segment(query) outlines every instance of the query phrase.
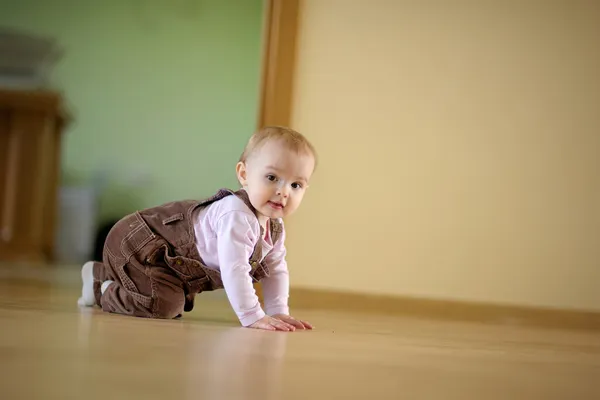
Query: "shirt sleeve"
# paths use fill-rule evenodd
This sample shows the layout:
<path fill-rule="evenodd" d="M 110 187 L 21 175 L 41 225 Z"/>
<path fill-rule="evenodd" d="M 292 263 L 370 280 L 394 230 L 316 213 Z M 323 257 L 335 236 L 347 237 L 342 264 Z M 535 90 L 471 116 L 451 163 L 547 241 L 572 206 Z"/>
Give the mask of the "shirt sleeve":
<path fill-rule="evenodd" d="M 251 270 L 249 259 L 254 249 L 254 246 L 258 239 L 258 222 L 250 215 L 242 211 L 229 211 L 219 218 L 216 225 L 217 236 L 218 258 L 223 284 L 230 303 L 233 309 L 243 326 L 249 326 L 265 316 L 253 286 L 252 279 L 249 274 Z"/>
<path fill-rule="evenodd" d="M 279 239 L 267 256 L 265 257 L 264 262 L 268 267 L 271 275 L 262 279 L 261 283 L 263 290 L 263 294 L 265 305 L 265 310 L 268 315 L 281 314 L 289 315 L 289 308 L 288 304 L 289 292 L 289 273 L 286 259 L 285 236 L 285 229 L 283 229 Z"/>

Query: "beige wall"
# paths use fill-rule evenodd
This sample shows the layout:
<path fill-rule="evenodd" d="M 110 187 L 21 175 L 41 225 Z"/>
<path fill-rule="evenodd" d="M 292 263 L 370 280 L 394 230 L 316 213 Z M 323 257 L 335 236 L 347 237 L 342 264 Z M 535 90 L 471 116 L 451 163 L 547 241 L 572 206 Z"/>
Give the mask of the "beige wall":
<path fill-rule="evenodd" d="M 321 163 L 300 211 L 286 222 L 289 230 L 289 258 L 293 286 L 430 297 L 600 310 L 600 1 L 431 1 L 303 0 L 292 125 L 311 137 L 320 152 Z"/>

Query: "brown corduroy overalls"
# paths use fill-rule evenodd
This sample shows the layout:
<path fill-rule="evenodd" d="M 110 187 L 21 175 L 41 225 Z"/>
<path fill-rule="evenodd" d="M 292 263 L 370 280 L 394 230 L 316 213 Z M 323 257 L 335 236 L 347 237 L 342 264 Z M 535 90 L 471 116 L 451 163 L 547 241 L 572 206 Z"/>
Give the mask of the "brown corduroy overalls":
<path fill-rule="evenodd" d="M 215 195 L 200 201 L 189 200 L 172 202 L 133 213 L 121 219 L 110 231 L 105 242 L 103 254 L 103 263 L 95 262 L 93 268 L 95 301 L 104 311 L 141 317 L 156 318 L 174 318 L 192 310 L 196 293 L 224 288 L 220 273 L 205 266 L 195 244 L 193 213 L 198 207 L 204 207 L 229 195 L 235 195 L 242 199 L 256 215 L 256 211 L 251 204 L 245 191 L 241 190 L 235 192 L 228 189 L 221 189 Z M 259 261 L 262 259 L 262 248 L 259 239 L 249 260 L 251 267 L 250 277 L 256 282 L 269 275 L 268 267 Z M 283 227 L 277 220 L 270 220 L 272 243 L 278 241 Z M 114 281 L 102 295 L 100 289 L 102 282 L 108 280 Z M 261 226 L 261 237 L 265 234 Z"/>

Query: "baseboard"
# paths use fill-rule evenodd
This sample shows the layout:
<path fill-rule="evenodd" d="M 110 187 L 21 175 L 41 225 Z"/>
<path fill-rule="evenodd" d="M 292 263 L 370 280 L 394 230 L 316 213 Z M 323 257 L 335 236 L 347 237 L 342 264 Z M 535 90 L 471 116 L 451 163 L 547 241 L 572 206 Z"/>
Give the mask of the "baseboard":
<path fill-rule="evenodd" d="M 442 320 L 500 324 L 561 329 L 600 330 L 600 312 L 563 309 L 555 309 L 470 302 L 447 300 L 440 300 L 393 296 L 387 296 L 293 287 L 290 290 L 290 307 L 297 309 L 308 309 L 331 310 L 358 313 L 374 313 L 382 315 L 391 315 Z"/>

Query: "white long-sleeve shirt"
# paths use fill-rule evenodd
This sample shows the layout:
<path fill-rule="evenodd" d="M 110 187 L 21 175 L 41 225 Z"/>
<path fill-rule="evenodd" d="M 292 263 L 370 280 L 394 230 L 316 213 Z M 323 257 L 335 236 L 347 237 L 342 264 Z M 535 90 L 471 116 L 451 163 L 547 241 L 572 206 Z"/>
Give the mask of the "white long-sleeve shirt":
<path fill-rule="evenodd" d="M 260 225 L 257 218 L 246 204 L 235 195 L 230 195 L 203 208 L 195 215 L 194 226 L 197 249 L 207 267 L 215 270 L 220 271 L 225 290 L 232 307 L 243 326 L 248 326 L 267 315 L 288 314 L 289 276 L 286 260 L 285 231 L 284 228 L 277 243 L 273 245 L 268 228 L 265 237 L 260 238 Z M 251 268 L 249 261 L 258 240 L 262 241 L 262 261 L 269 269 L 271 275 L 261 280 L 264 296 L 265 310 L 263 310 L 254 289 L 252 279 L 249 275 Z"/>

